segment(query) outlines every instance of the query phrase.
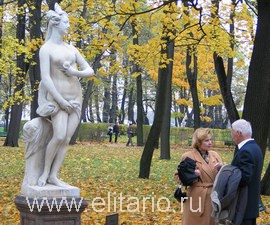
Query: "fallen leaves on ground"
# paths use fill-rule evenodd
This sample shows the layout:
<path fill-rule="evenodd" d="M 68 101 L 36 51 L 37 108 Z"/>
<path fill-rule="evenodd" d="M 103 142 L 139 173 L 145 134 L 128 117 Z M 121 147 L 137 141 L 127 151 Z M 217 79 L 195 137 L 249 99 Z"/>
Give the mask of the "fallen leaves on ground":
<path fill-rule="evenodd" d="M 88 201 L 88 207 L 82 214 L 82 225 L 105 224 L 106 216 L 116 213 L 119 215 L 119 224 L 125 225 L 140 224 L 168 225 L 181 224 L 181 212 L 182 206 L 174 199 L 173 194 L 176 186 L 173 174 L 176 169 L 184 149 L 180 147 L 174 146 L 171 150 L 171 160 L 159 160 L 159 151 L 155 150 L 152 161 L 151 171 L 149 179 L 138 179 L 140 159 L 143 147 L 126 147 L 124 143 L 115 144 L 99 143 L 80 143 L 70 147 L 62 166 L 59 176 L 62 180 L 74 186 L 79 187 L 83 198 Z M 15 197 L 20 194 L 20 188 L 24 174 L 24 151 L 22 143 L 20 148 L 0 147 L 1 154 L 0 165 L 0 224 L 19 224 L 20 219 L 19 212 L 16 208 L 14 202 Z M 270 214 L 262 212 L 258 221 L 261 224 L 269 224 L 270 220 Z M 220 153 L 225 162 L 230 162 L 232 155 L 231 151 L 222 150 Z M 263 196 L 263 200 L 266 206 L 269 206 L 270 196 Z"/>

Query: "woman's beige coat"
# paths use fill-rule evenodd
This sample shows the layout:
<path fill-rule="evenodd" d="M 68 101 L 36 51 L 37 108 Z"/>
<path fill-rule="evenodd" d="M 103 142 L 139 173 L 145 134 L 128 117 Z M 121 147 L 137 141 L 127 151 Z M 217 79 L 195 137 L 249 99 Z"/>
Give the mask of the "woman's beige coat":
<path fill-rule="evenodd" d="M 216 152 L 212 151 L 208 151 L 209 159 L 209 164 L 207 164 L 200 154 L 196 149 L 190 151 L 183 154 L 182 160 L 188 157 L 193 159 L 197 161 L 196 163 L 197 169 L 199 169 L 201 173 L 200 181 L 193 183 L 193 186 L 188 187 L 187 192 L 188 199 L 183 203 L 184 208 L 183 211 L 182 221 L 182 225 L 216 225 L 215 221 L 211 216 L 212 207 L 211 206 L 211 201 L 210 196 L 215 177 L 217 173 L 214 169 L 215 164 L 222 161 L 220 157 Z"/>

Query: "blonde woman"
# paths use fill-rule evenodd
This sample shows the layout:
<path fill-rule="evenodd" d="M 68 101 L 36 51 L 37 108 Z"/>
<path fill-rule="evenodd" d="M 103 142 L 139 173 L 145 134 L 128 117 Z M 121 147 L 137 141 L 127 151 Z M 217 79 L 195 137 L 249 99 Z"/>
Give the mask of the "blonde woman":
<path fill-rule="evenodd" d="M 196 161 L 196 168 L 195 173 L 200 177 L 192 185 L 187 188 L 187 199 L 183 204 L 184 206 L 182 218 L 182 225 L 194 225 L 198 224 L 203 225 L 214 225 L 216 224 L 214 220 L 211 216 L 212 209 L 210 196 L 215 177 L 222 165 L 222 161 L 220 157 L 217 152 L 210 150 L 212 143 L 211 139 L 212 135 L 211 130 L 207 128 L 199 128 L 193 133 L 192 144 L 193 149 L 187 152 L 182 155 L 182 160 L 188 157 Z"/>

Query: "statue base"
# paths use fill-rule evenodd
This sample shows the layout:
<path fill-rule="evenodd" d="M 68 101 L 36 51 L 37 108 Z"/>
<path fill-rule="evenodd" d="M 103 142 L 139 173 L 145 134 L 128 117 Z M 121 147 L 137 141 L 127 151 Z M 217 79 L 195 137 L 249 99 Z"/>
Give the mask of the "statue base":
<path fill-rule="evenodd" d="M 15 198 L 15 204 L 17 208 L 20 212 L 20 225 L 53 225 L 57 224 L 66 225 L 81 225 L 81 213 L 84 211 L 88 204 L 82 197 L 29 197 L 20 195 Z"/>
<path fill-rule="evenodd" d="M 80 189 L 77 187 L 73 187 L 75 186 L 68 185 L 65 187 L 61 187 L 49 184 L 47 184 L 43 187 L 26 185 L 22 185 L 21 191 L 21 195 L 30 197 L 37 198 L 46 196 L 55 197 L 80 197 Z"/>

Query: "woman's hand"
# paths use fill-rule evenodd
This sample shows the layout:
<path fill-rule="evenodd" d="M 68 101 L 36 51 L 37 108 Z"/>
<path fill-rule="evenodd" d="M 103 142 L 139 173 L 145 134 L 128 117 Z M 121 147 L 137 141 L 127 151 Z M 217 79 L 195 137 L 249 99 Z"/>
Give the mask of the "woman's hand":
<path fill-rule="evenodd" d="M 195 169 L 194 173 L 199 177 L 201 176 L 201 173 L 199 169 Z"/>
<path fill-rule="evenodd" d="M 63 71 L 65 75 L 70 76 L 77 76 L 77 72 L 79 72 L 71 66 L 71 62 L 67 61 L 66 60 L 63 64 L 63 68 L 62 72 Z"/>
<path fill-rule="evenodd" d="M 223 165 L 223 163 L 219 162 L 215 164 L 213 170 L 217 172 L 220 170 Z"/>
<path fill-rule="evenodd" d="M 64 100 L 58 103 L 61 109 L 65 111 L 69 114 L 73 111 L 73 107 L 67 100 L 63 99 Z"/>
<path fill-rule="evenodd" d="M 63 68 L 62 70 L 65 75 L 69 76 L 84 77 L 86 78 L 94 75 L 94 70 L 89 66 L 83 70 L 80 71 L 74 68 L 71 64 L 71 62 L 67 61 L 66 60 L 63 64 Z"/>
<path fill-rule="evenodd" d="M 178 175 L 178 171 L 176 170 L 174 174 L 174 178 L 175 178 L 177 184 L 179 184 L 181 182 Z"/>
<path fill-rule="evenodd" d="M 70 68 L 71 64 L 71 62 L 67 61 L 66 60 L 63 64 L 63 68 L 66 70 Z"/>

